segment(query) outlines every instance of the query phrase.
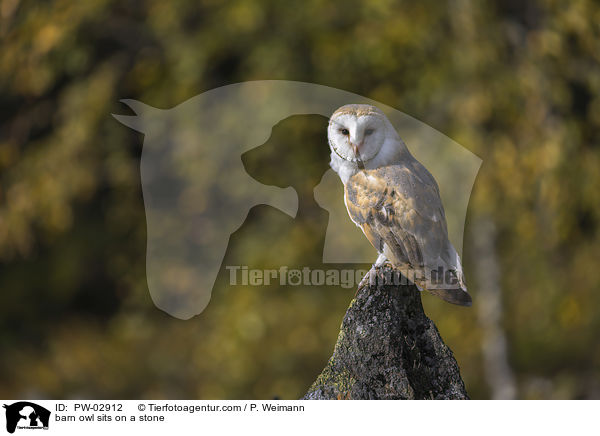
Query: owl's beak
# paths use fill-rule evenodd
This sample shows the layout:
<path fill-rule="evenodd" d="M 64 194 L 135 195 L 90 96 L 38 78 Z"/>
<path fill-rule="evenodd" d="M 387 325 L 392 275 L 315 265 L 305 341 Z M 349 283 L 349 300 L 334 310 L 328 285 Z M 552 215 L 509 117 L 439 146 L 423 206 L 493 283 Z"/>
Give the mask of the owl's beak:
<path fill-rule="evenodd" d="M 359 149 L 362 144 L 357 145 L 353 143 L 351 143 L 351 146 L 357 160 L 357 162 L 359 169 L 364 169 L 364 164 L 360 155 L 360 153 Z"/>
<path fill-rule="evenodd" d="M 350 144 L 356 156 L 359 157 L 359 152 L 364 142 L 365 141 L 361 141 L 361 142 L 357 144 L 352 142 L 350 142 Z"/>

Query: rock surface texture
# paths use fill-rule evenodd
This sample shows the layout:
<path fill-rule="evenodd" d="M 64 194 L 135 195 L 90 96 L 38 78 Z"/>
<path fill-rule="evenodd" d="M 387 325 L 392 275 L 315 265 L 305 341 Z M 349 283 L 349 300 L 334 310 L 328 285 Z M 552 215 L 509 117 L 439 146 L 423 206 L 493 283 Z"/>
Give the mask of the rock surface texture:
<path fill-rule="evenodd" d="M 351 303 L 343 320 L 333 354 L 326 366 L 303 398 L 308 399 L 469 399 L 461 378 L 459 368 L 451 350 L 445 345 L 435 325 L 425 314 L 422 307 L 420 291 L 413 285 L 395 284 L 389 277 L 395 272 L 387 265 L 377 270 L 377 279 L 360 286 L 355 299 Z"/>

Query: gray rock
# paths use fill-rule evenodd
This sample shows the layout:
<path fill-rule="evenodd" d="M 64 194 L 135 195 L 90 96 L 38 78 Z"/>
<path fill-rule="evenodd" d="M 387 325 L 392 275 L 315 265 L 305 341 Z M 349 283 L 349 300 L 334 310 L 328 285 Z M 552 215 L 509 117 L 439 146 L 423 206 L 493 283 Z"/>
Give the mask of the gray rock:
<path fill-rule="evenodd" d="M 386 265 L 377 271 L 378 281 L 359 286 L 356 298 L 352 301 L 344 317 L 332 357 L 303 399 L 469 399 L 461 378 L 458 365 L 451 351 L 444 343 L 435 325 L 425 314 L 422 307 L 420 291 L 413 285 L 395 285 L 389 282 L 391 267 Z"/>

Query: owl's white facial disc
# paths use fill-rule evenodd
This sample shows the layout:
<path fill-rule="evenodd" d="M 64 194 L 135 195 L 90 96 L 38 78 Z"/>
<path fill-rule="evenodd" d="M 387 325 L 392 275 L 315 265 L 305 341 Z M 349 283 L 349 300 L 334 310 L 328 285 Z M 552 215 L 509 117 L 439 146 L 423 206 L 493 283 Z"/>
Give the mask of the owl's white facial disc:
<path fill-rule="evenodd" d="M 366 163 L 374 158 L 379 152 L 386 138 L 386 126 L 383 118 L 378 114 L 362 114 L 360 115 L 345 113 L 335 114 L 330 121 L 328 129 L 328 136 L 330 147 L 338 156 L 347 161 L 359 164 L 361 162 Z"/>

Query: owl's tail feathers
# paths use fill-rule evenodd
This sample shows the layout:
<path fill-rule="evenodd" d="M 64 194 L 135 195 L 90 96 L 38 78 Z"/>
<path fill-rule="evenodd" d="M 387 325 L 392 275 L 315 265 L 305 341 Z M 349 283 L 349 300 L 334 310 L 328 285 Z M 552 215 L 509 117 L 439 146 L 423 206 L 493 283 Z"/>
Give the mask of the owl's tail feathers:
<path fill-rule="evenodd" d="M 461 288 L 456 288 L 454 289 L 427 289 L 430 293 L 439 297 L 445 301 L 454 304 L 464 306 L 472 306 L 472 301 L 471 297 L 467 291 Z"/>
<path fill-rule="evenodd" d="M 472 301 L 471 297 L 467 291 L 467 287 L 465 282 L 460 257 L 450 242 L 448 246 L 447 256 L 437 260 L 433 265 L 437 265 L 436 272 L 433 268 L 429 272 L 429 276 L 433 282 L 434 274 L 432 273 L 437 272 L 436 278 L 438 283 L 431 283 L 432 286 L 426 286 L 429 292 L 450 303 L 463 306 L 472 306 Z M 439 285 L 439 279 L 442 279 L 442 286 Z"/>

